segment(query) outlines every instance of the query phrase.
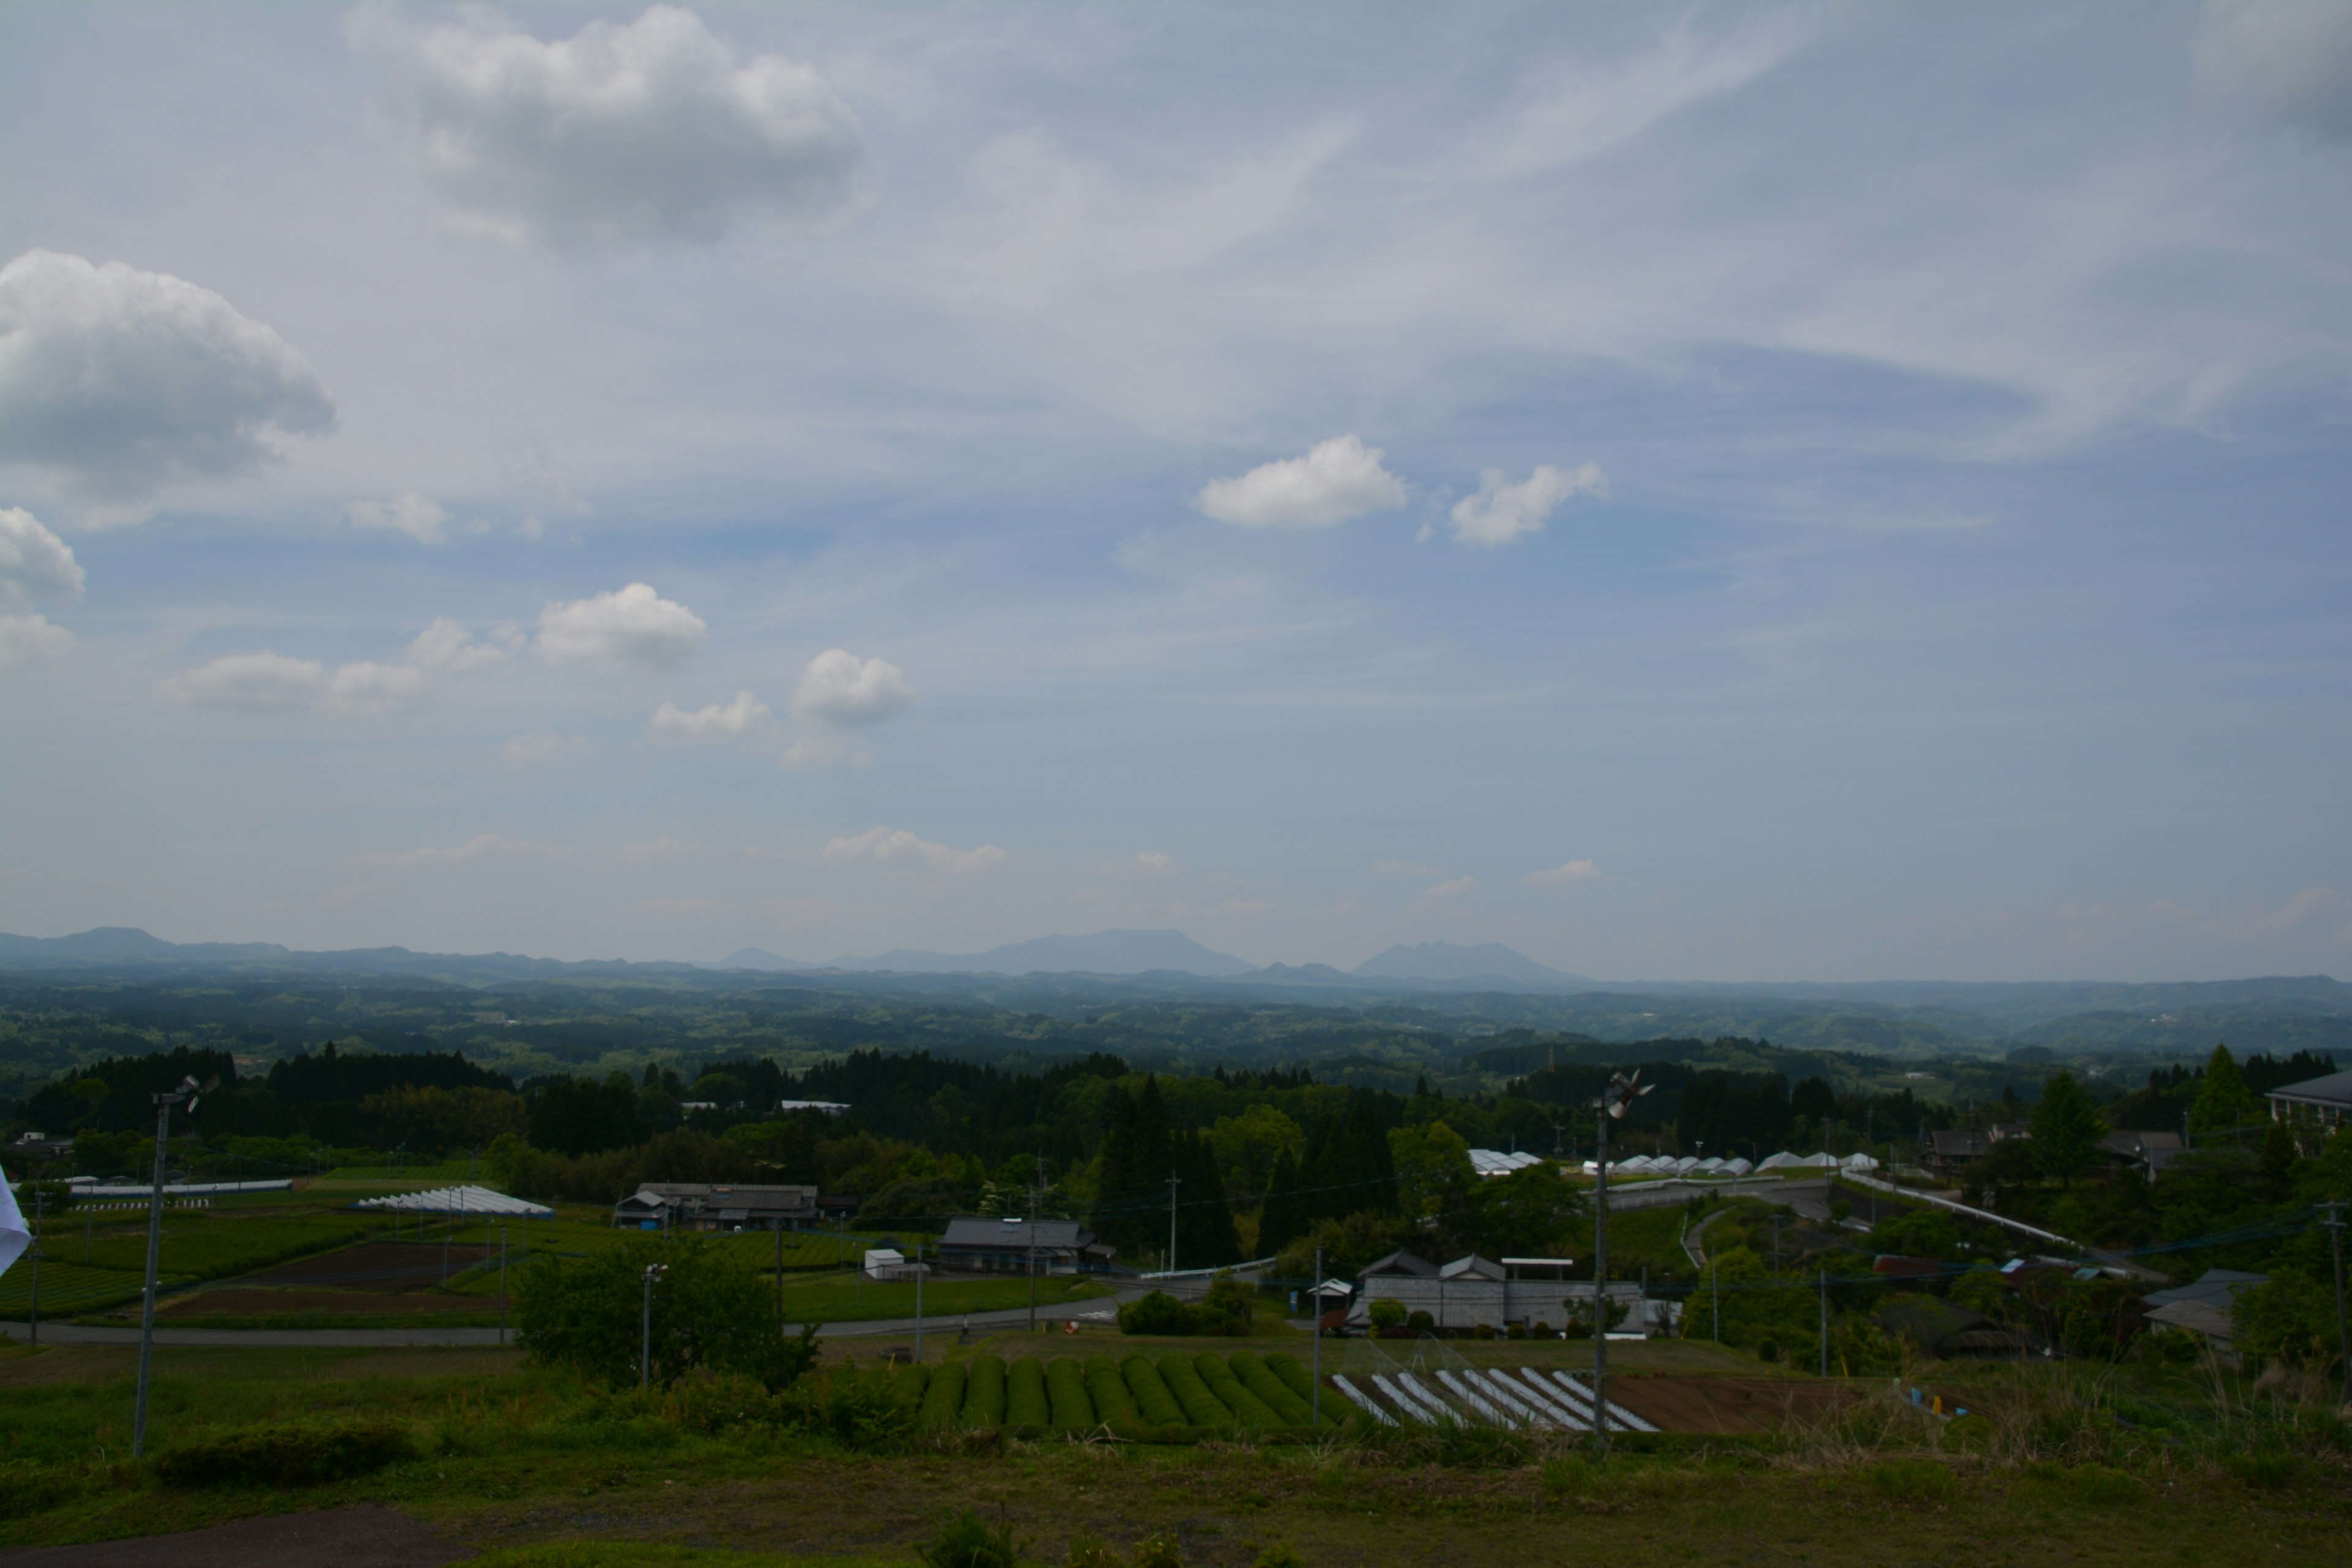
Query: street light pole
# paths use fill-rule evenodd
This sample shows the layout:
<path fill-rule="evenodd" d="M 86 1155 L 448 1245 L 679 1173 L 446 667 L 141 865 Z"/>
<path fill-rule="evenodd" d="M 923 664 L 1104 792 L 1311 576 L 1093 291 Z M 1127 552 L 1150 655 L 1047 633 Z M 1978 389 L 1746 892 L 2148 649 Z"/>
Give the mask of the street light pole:
<path fill-rule="evenodd" d="M 169 1114 L 173 1105 L 185 1103 L 192 1115 L 196 1108 L 197 1097 L 217 1084 L 217 1078 L 200 1088 L 190 1075 L 174 1089 L 152 1095 L 158 1117 L 152 1176 L 148 1244 L 145 1264 L 132 1442 L 132 1458 L 142 1458 L 151 1390 L 153 1325 L 159 1273 L 163 1195 L 166 1169 Z"/>
<path fill-rule="evenodd" d="M 1321 1287 L 1323 1280 L 1323 1249 L 1318 1245 L 1315 1249 L 1314 1279 L 1312 1283 L 1310 1310 L 1313 1319 L 1312 1342 L 1312 1373 L 1313 1426 L 1320 1427 L 1320 1382 L 1321 1300 Z"/>
<path fill-rule="evenodd" d="M 656 1264 L 647 1266 L 644 1271 L 641 1334 L 640 1390 L 650 1389 L 650 1301 L 653 1284 L 665 1274 L 667 1266 Z"/>
<path fill-rule="evenodd" d="M 2352 1339 L 2347 1332 L 2346 1289 L 2341 1242 L 2345 1222 L 2340 1212 L 2345 1205 L 2341 1201 L 2331 1201 L 2319 1205 L 2327 1211 L 2328 1218 L 2325 1222 L 2331 1234 L 2331 1249 L 2339 1337 L 2339 1375 L 2347 1391 L 2352 1391 Z M 2352 1403 L 2352 1392 L 2347 1392 L 2347 1403 Z"/>
<path fill-rule="evenodd" d="M 1605 1456 L 1607 1446 L 1608 1405 L 1605 1392 L 1608 1318 L 1607 1293 L 1607 1211 L 1608 1138 L 1610 1122 L 1628 1116 L 1633 1101 L 1655 1087 L 1638 1085 L 1638 1068 L 1633 1075 L 1615 1074 L 1595 1101 L 1597 1133 L 1595 1209 L 1594 1346 L 1593 1400 L 1595 1414 L 1592 1430 L 1595 1458 Z"/>

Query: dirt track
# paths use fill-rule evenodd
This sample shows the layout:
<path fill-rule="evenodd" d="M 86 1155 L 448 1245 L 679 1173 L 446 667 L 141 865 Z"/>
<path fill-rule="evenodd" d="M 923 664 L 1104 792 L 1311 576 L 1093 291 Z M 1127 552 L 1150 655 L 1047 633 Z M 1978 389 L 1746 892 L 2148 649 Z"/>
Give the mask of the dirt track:
<path fill-rule="evenodd" d="M 0 1563 L 14 1568 L 438 1568 L 476 1554 L 444 1540 L 436 1531 L 404 1514 L 382 1507 L 356 1507 L 326 1511 L 250 1519 L 194 1531 L 68 1546 L 0 1550 Z"/>
<path fill-rule="evenodd" d="M 499 1298 L 422 1292 L 385 1293 L 372 1291 L 277 1289 L 228 1289 L 200 1291 L 173 1299 L 158 1314 L 163 1317 L 215 1316 L 265 1317 L 309 1313 L 340 1313 L 352 1314 L 446 1312 L 471 1316 L 496 1312 Z"/>

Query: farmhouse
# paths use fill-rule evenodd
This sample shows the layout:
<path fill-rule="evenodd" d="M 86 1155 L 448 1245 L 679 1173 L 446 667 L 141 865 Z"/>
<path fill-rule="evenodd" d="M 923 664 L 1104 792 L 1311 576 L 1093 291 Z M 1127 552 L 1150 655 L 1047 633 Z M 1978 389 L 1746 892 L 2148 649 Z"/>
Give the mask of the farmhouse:
<path fill-rule="evenodd" d="M 2328 1131 L 2342 1126 L 2352 1110 L 2352 1069 L 2273 1089 L 2266 1093 L 2274 1121 L 2314 1123 Z"/>
<path fill-rule="evenodd" d="M 811 1185 L 764 1185 L 694 1183 L 642 1183 L 636 1192 L 614 1205 L 613 1225 L 621 1228 L 717 1231 L 752 1229 L 809 1229 L 823 1222 L 817 1187 Z"/>
<path fill-rule="evenodd" d="M 1094 1233 L 1078 1221 L 1045 1219 L 1032 1221 L 1017 1216 L 962 1216 L 950 1221 L 935 1251 L 940 1268 L 997 1273 L 1027 1273 L 1032 1268 L 1043 1274 L 1073 1274 L 1101 1269 L 1109 1265 L 1116 1248 L 1097 1242 Z"/>
<path fill-rule="evenodd" d="M 1593 1281 L 1559 1279 L 1570 1259 L 1510 1258 L 1500 1263 L 1472 1254 L 1441 1266 L 1403 1250 L 1376 1260 L 1358 1274 L 1359 1293 L 1345 1318 L 1346 1327 L 1360 1332 L 1370 1326 L 1370 1303 L 1381 1300 L 1396 1300 L 1410 1313 L 1427 1312 L 1433 1326 L 1443 1329 L 1473 1329 L 1483 1323 L 1499 1331 L 1515 1322 L 1561 1327 L 1572 1315 L 1589 1320 L 1592 1316 Z M 1637 1282 L 1611 1282 L 1607 1294 L 1612 1311 L 1623 1310 L 1620 1331 L 1647 1334 L 1665 1331 L 1679 1316 L 1675 1302 L 1645 1299 Z"/>

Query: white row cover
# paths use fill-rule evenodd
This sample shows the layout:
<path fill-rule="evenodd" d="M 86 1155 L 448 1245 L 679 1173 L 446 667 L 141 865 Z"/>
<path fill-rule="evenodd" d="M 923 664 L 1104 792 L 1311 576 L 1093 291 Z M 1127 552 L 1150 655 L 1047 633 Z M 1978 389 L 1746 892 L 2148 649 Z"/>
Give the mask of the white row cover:
<path fill-rule="evenodd" d="M 554 1209 L 477 1185 L 463 1185 L 363 1200 L 352 1205 L 359 1208 L 404 1212 L 549 1218 L 554 1216 Z"/>
<path fill-rule="evenodd" d="M 1496 1176 L 1507 1175 L 1528 1166 L 1543 1163 L 1542 1157 L 1532 1153 L 1502 1152 L 1474 1148 L 1467 1152 L 1475 1173 L 1482 1176 Z"/>
<path fill-rule="evenodd" d="M 1756 1172 L 1801 1169 L 1840 1170 L 1850 1172 L 1873 1172 L 1880 1168 L 1880 1163 L 1868 1154 L 1856 1152 L 1842 1158 L 1826 1152 L 1801 1156 L 1783 1152 L 1767 1157 L 1756 1165 L 1740 1157 L 1732 1159 L 1660 1156 L 1636 1156 L 1609 1164 L 1611 1175 L 1643 1175 L 1742 1176 Z M 1597 1170 L 1594 1162 L 1584 1163 L 1588 1174 Z"/>

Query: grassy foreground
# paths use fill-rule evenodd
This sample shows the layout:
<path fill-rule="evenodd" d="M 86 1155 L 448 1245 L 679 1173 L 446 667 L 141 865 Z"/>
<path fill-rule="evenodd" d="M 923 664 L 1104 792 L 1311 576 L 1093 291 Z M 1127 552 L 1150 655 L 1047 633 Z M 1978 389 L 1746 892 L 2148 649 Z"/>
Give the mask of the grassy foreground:
<path fill-rule="evenodd" d="M 162 1349 L 153 1423 L 159 1461 L 237 1433 L 390 1426 L 403 1434 L 405 1456 L 380 1468 L 307 1486 L 172 1479 L 168 1465 L 126 1463 L 131 1357 L 117 1346 L 0 1350 L 0 1546 L 158 1533 L 254 1514 L 378 1501 L 408 1510 L 488 1555 L 484 1568 L 754 1567 L 805 1561 L 908 1564 L 948 1513 L 967 1508 L 1009 1526 L 1038 1560 L 1059 1563 L 1082 1536 L 1129 1555 L 1146 1536 L 1166 1536 L 1186 1563 L 1249 1564 L 1279 1542 L 1308 1565 L 1689 1561 L 1838 1564 L 2340 1563 L 2352 1559 L 2352 1501 L 2339 1425 L 2248 1420 L 2238 1445 L 2139 1436 L 2114 1422 L 2071 1419 L 2084 1405 L 2067 1367 L 1988 1370 L 1966 1394 L 1994 1412 L 1978 1429 L 1916 1416 L 1882 1387 L 1857 1390 L 1862 1418 L 1754 1439 L 1697 1440 L 1592 1465 L 1570 1439 L 1402 1436 L 1280 1447 L 1223 1440 L 1184 1448 L 1013 1439 L 999 1432 L 927 1433 L 850 1415 L 797 1425 L 743 1418 L 738 1390 L 720 1385 L 649 1399 L 604 1394 L 495 1350 Z M 1657 1346 L 1663 1367 L 1703 1376 L 1701 1346 Z M 1037 1342 L 1004 1334 L 954 1352 L 1019 1354 Z M 1146 1344 L 1084 1334 L 1088 1349 Z M 1168 1341 L 1149 1348 L 1218 1348 L 1215 1341 Z M 1621 1363 L 1637 1372 L 1649 1347 L 1633 1346 Z"/>

